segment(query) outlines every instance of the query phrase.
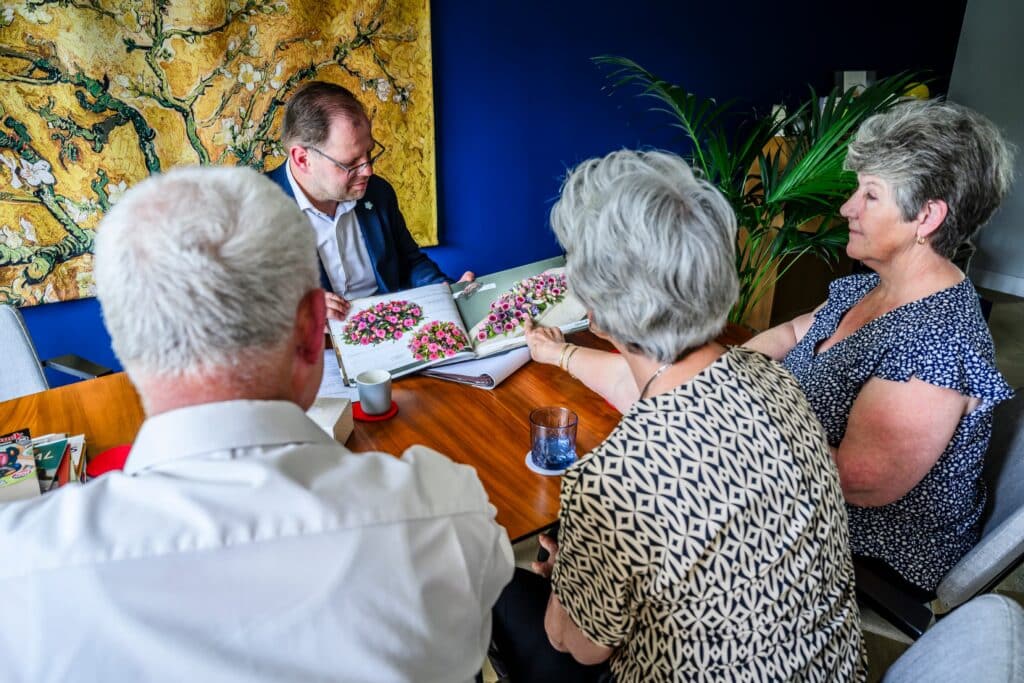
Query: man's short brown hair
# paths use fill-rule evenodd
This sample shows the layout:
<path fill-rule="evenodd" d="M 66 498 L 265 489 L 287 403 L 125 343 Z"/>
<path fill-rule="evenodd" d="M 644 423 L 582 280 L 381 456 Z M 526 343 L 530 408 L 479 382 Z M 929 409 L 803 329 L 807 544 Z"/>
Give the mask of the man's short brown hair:
<path fill-rule="evenodd" d="M 335 117 L 341 116 L 355 123 L 369 120 L 362 103 L 347 89 L 337 84 L 321 81 L 311 81 L 302 85 L 294 94 L 286 105 L 282 126 L 281 141 L 286 150 L 293 145 L 308 146 L 320 146 L 329 138 L 331 120 Z"/>

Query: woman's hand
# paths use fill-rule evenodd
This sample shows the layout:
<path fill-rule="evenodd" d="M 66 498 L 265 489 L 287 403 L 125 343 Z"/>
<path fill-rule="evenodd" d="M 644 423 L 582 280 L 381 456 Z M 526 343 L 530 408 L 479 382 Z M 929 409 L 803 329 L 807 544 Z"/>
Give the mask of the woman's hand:
<path fill-rule="evenodd" d="M 548 552 L 548 557 L 544 562 L 537 561 L 531 562 L 531 568 L 533 572 L 542 576 L 550 580 L 559 547 L 557 541 L 553 538 L 545 534 L 540 534 L 538 538 L 539 545 Z"/>
<path fill-rule="evenodd" d="M 542 363 L 557 365 L 565 343 L 564 335 L 558 328 L 539 326 L 535 326 L 531 320 L 527 319 L 524 323 L 525 336 L 532 360 Z"/>

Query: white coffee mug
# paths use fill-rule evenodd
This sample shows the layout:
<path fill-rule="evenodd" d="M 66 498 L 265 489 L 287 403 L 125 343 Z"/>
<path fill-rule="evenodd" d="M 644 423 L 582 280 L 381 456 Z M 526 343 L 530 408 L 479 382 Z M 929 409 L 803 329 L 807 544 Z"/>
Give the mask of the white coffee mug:
<path fill-rule="evenodd" d="M 366 415 L 378 415 L 388 412 L 391 406 L 391 374 L 385 370 L 368 370 L 357 375 L 356 380 L 358 395 L 362 410 Z"/>

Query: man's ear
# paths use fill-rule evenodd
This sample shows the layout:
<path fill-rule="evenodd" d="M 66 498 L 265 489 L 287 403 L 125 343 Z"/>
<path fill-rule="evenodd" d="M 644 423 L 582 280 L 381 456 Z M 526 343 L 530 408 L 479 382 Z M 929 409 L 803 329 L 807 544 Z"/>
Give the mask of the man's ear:
<path fill-rule="evenodd" d="M 291 145 L 288 150 L 288 157 L 293 168 L 306 173 L 310 172 L 310 154 L 308 148 L 298 145 Z"/>
<path fill-rule="evenodd" d="M 296 318 L 297 337 L 296 342 L 296 353 L 303 361 L 313 364 L 317 363 L 322 357 L 324 349 L 324 331 L 326 323 L 326 308 L 324 290 L 318 288 L 308 291 L 300 301 Z"/>
<path fill-rule="evenodd" d="M 943 223 L 948 213 L 948 205 L 944 200 L 938 199 L 927 200 L 916 218 L 917 225 L 916 236 L 927 238 L 939 228 Z"/>

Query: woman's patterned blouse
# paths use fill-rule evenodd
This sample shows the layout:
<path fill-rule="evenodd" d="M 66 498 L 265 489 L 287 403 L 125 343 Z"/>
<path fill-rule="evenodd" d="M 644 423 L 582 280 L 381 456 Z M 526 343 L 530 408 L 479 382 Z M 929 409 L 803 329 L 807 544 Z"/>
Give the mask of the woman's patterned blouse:
<path fill-rule="evenodd" d="M 815 316 L 812 327 L 782 362 L 796 377 L 826 431 L 830 445 L 837 447 L 844 437 L 850 410 L 863 385 L 873 377 L 900 382 L 916 379 L 981 399 L 979 407 L 962 417 L 948 446 L 925 478 L 898 501 L 879 507 L 848 506 L 852 553 L 880 559 L 913 584 L 929 592 L 978 540 L 986 493 L 980 474 L 990 435 L 992 408 L 1013 393 L 994 365 L 994 347 L 980 309 L 977 295 L 969 280 L 897 308 L 873 320 L 823 352 L 815 352 L 819 344 L 834 334 L 843 315 L 879 283 L 877 274 L 847 276 L 831 283 L 827 302 Z"/>
<path fill-rule="evenodd" d="M 575 624 L 593 641 L 616 649 L 609 664 L 618 683 L 646 681 L 854 681 L 863 679 L 865 671 L 843 500 L 838 479 L 822 430 L 797 384 L 781 365 L 753 352 L 733 348 L 680 388 L 636 402 L 607 440 L 565 472 L 561 489 L 560 546 L 552 577 L 553 589 Z"/>

